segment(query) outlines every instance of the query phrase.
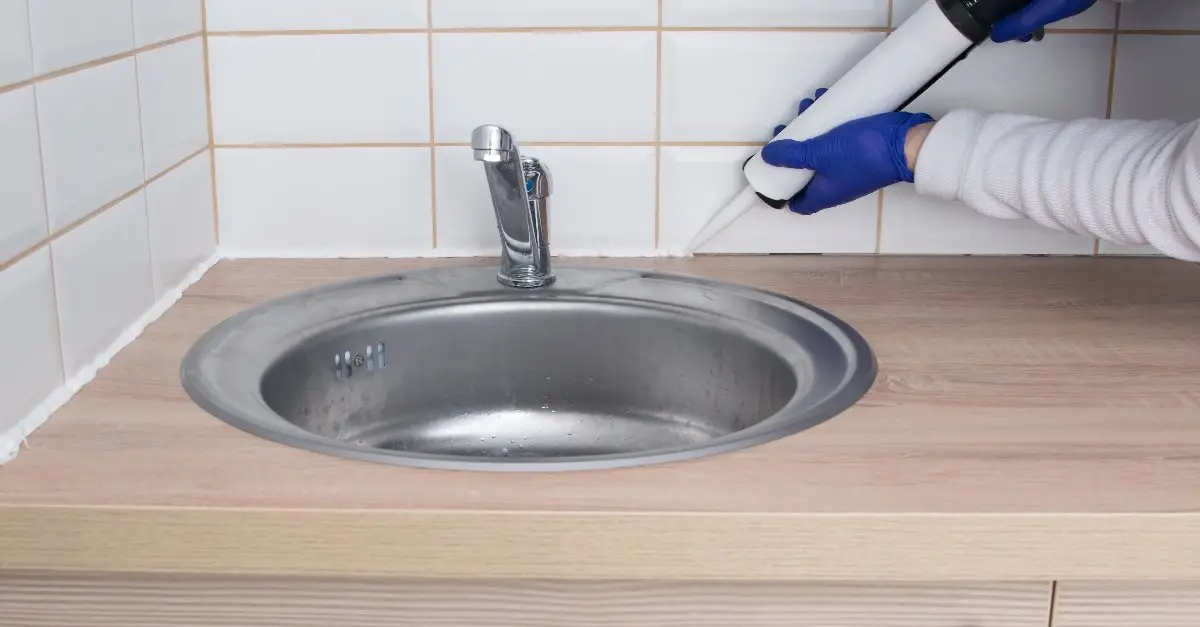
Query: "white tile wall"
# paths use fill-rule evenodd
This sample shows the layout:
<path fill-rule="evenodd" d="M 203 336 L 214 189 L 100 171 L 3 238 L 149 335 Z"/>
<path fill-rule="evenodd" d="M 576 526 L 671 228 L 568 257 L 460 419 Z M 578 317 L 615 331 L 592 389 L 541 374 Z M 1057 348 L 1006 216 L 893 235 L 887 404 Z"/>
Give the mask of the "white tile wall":
<path fill-rule="evenodd" d="M 1116 4 L 1106 0 L 1102 0 L 1082 14 L 1057 23 L 1052 27 L 1055 29 L 1111 29 L 1115 27 L 1117 8 Z M 894 9 L 893 24 L 898 26 L 928 0 L 894 0 Z M 1150 4 L 1161 0 L 1149 0 Z M 1135 4 L 1146 4 L 1138 0 Z"/>
<path fill-rule="evenodd" d="M 83 217 L 141 184 L 144 178 L 135 60 L 128 58 L 85 71 L 67 74 L 36 85 L 41 131 L 42 148 L 51 230 L 56 231 Z"/>
<path fill-rule="evenodd" d="M 134 48 L 134 37 L 131 0 L 30 0 L 29 7 L 35 72 L 42 74 L 129 51 Z"/>
<path fill-rule="evenodd" d="M 884 39 L 880 33 L 738 32 L 667 32 L 663 38 L 663 89 L 662 138 L 666 141 L 724 141 L 755 142 L 769 140 L 775 125 L 794 119 L 799 100 L 811 95 L 818 87 L 829 86 Z"/>
<path fill-rule="evenodd" d="M 210 43 L 211 80 L 215 141 L 225 144 L 365 142 L 424 142 L 429 141 L 428 40 L 425 34 L 236 37 L 213 38 Z"/>
<path fill-rule="evenodd" d="M 1126 2 L 1122 7 L 1121 25 L 1122 29 L 1141 30 L 1200 30 L 1200 3 L 1193 0 L 1139 0 L 1132 2 Z"/>
<path fill-rule="evenodd" d="M 4 368 L 4 376 L 0 378 L 0 434 L 14 426 L 58 387 L 64 380 L 59 339 L 53 280 L 49 251 L 43 248 L 0 273 L 0 344 L 11 359 L 19 360 L 19 365 Z"/>
<path fill-rule="evenodd" d="M 271 31 L 424 28 L 427 24 L 427 0 L 207 0 L 208 26 L 210 31 Z"/>
<path fill-rule="evenodd" d="M 154 301 L 145 199 L 144 193 L 139 192 L 76 229 L 65 234 L 51 244 L 53 256 L 63 344 L 63 357 L 67 372 L 77 372 L 113 343 Z"/>
<path fill-rule="evenodd" d="M 814 27 L 888 27 L 889 0 L 795 0 L 784 2 L 777 0 L 663 0 L 663 24 L 668 26 L 705 27 L 778 27 L 791 26 Z"/>
<path fill-rule="evenodd" d="M 36 112 L 33 86 L 0 95 L 0 216 L 0 264 L 42 241 L 47 236 L 47 223 L 43 187 Z"/>
<path fill-rule="evenodd" d="M 436 254 L 494 254 L 495 225 L 480 171 L 464 147 L 474 127 L 488 122 L 509 127 L 528 150 L 544 157 L 558 176 L 551 223 L 556 253 L 638 254 L 681 250 L 710 215 L 741 189 L 740 162 L 780 123 L 790 120 L 799 100 L 832 83 L 886 37 L 886 26 L 902 23 L 924 0 L 612 0 L 431 0 L 428 26 L 419 6 L 403 2 L 306 2 L 209 0 L 209 25 L 216 31 L 306 30 L 298 36 L 213 37 L 212 60 L 218 145 L 267 144 L 436 144 Z M 1091 254 L 1093 239 L 1048 230 L 1027 221 L 996 222 L 964 207 L 918 198 L 909 187 L 901 186 L 811 218 L 770 211 L 753 212 L 707 246 L 705 252 L 1009 254 Z M 937 115 L 962 107 L 1021 112 L 1054 118 L 1103 117 L 1109 112 L 1116 4 L 1102 0 L 1087 12 L 1058 24 L 1043 43 L 984 46 L 913 106 Z M 1174 66 L 1194 57 L 1190 36 L 1122 36 L 1120 64 L 1142 70 L 1117 88 L 1116 112 L 1124 101 L 1164 91 L 1149 84 L 1184 71 Z M 1161 0 L 1182 19 L 1166 19 L 1146 1 L 1126 6 L 1126 28 L 1189 28 L 1194 20 L 1190 4 Z M 378 34 L 379 30 L 420 29 L 432 27 L 430 48 L 339 53 L 340 39 L 378 43 L 389 37 L 423 38 L 425 34 Z M 1196 81 L 1174 81 L 1166 98 L 1153 99 L 1159 115 L 1195 115 L 1187 97 Z M 625 202 L 610 202 L 610 171 L 620 171 Z M 414 105 L 373 106 L 389 100 L 388 85 L 412 97 Z M 368 249 L 382 246 L 376 233 L 346 237 Z M 278 246 L 278 237 L 244 233 L 239 243 L 252 249 L 255 236 Z M 1144 70 L 1169 53 L 1165 72 Z M 597 221 L 595 208 L 608 205 L 611 219 Z M 335 164 L 331 181 L 346 177 Z M 239 217 L 251 207 L 239 201 Z M 430 100 L 432 111 L 415 102 Z"/>
<path fill-rule="evenodd" d="M 199 36 L 164 47 L 164 40 L 200 32 L 200 0 L 0 0 L 0 347 L 26 357 L 20 368 L 0 378 L 0 434 L 5 435 L 44 401 L 62 398 L 66 381 L 75 378 L 151 307 L 156 296 L 165 294 L 214 252 L 212 184 L 207 150 L 187 165 L 179 161 L 208 145 L 203 43 Z M 149 177 L 171 170 L 143 191 Z M 14 451 L 0 451 L 0 464 Z"/>
<path fill-rule="evenodd" d="M 658 0 L 503 0 L 432 0 L 433 27 L 437 28 L 582 27 L 656 26 L 658 22 Z"/>
<path fill-rule="evenodd" d="M 1155 119 L 1169 119 L 1182 123 L 1200 118 L 1200 35 L 1159 36 L 1153 35 L 1121 35 L 1118 43 L 1119 55 L 1116 74 L 1116 87 L 1112 114 L 1118 118 Z"/>
<path fill-rule="evenodd" d="M 222 149 L 217 151 L 217 168 L 221 245 L 234 253 L 258 256 L 323 256 L 343 254 L 356 256 L 423 255 L 432 249 L 431 151 L 427 148 L 312 148 L 308 149 Z"/>
<path fill-rule="evenodd" d="M 806 217 L 763 207 L 746 216 L 699 250 L 703 253 L 874 253 L 876 245 L 878 195 L 871 195 L 852 204 Z M 703 227 L 711 216 L 739 194 L 746 185 L 739 166 L 756 150 L 752 147 L 671 147 L 662 148 L 661 165 L 661 216 L 660 249 L 670 252 L 680 252 Z"/>
<path fill-rule="evenodd" d="M 29 20 L 26 0 L 0 0 L 0 86 L 16 83 L 30 78 L 33 72 L 32 59 L 32 50 L 30 44 Z"/>
<path fill-rule="evenodd" d="M 156 298 L 160 298 L 179 285 L 192 270 L 212 256 L 216 247 L 210 156 L 206 152 L 192 158 L 184 164 L 147 186 L 146 195 L 154 285 Z"/>
<path fill-rule="evenodd" d="M 141 53 L 137 57 L 138 83 L 146 177 L 150 178 L 167 169 L 208 144 L 208 130 L 204 73 L 203 41 L 198 38 Z"/>
<path fill-rule="evenodd" d="M 655 253 L 655 149 L 651 147 L 578 147 L 536 146 L 524 148 L 524 154 L 541 159 L 550 166 L 555 185 L 550 211 L 550 234 L 552 250 L 558 255 L 586 255 L 647 256 Z M 495 255 L 499 246 L 495 217 L 481 164 L 474 161 L 470 147 L 443 147 L 436 150 L 438 177 L 438 254 L 443 255 Z"/>
<path fill-rule="evenodd" d="M 132 0 L 136 46 L 142 47 L 202 31 L 202 4 L 200 0 Z"/>
<path fill-rule="evenodd" d="M 437 141 L 469 142 L 471 130 L 482 123 L 504 124 L 523 141 L 608 142 L 638 142 L 654 140 L 656 124 L 657 35 L 649 32 L 559 32 L 535 33 L 435 34 L 433 43 L 434 93 Z"/>

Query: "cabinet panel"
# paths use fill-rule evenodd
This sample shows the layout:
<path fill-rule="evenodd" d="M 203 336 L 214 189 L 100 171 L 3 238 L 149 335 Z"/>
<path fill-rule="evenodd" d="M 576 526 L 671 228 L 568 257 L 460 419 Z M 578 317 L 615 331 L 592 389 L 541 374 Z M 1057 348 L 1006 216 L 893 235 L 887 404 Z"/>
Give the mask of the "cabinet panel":
<path fill-rule="evenodd" d="M 1089 584 L 1065 582 L 1059 584 L 1055 612 L 1054 627 L 1195 627 L 1200 625 L 1200 583 L 1119 583 Z"/>
<path fill-rule="evenodd" d="M 208 577 L 45 575 L 0 576 L 0 616 L 5 627 L 119 627 L 159 625 L 178 627 L 264 627 L 269 626 L 408 627 L 601 627 L 613 626 L 656 627 L 1045 627 L 1049 617 L 1050 584 L 910 585 L 831 585 L 734 583 L 389 581 L 381 580 L 300 580 Z"/>

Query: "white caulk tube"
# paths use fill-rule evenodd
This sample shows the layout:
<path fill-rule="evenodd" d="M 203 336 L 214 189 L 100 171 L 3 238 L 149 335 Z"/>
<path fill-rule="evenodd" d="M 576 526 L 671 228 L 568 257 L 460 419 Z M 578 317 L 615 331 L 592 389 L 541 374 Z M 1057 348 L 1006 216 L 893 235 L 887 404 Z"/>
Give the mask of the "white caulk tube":
<path fill-rule="evenodd" d="M 808 140 L 826 133 L 843 124 L 857 119 L 901 109 L 943 75 L 977 45 L 988 38 L 994 24 L 1028 5 L 1033 0 L 929 0 L 909 19 L 873 51 L 831 87 L 827 92 L 774 139 Z M 744 166 L 745 175 L 758 197 L 772 207 L 781 208 L 808 185 L 813 176 L 812 171 L 770 166 L 758 152 Z"/>

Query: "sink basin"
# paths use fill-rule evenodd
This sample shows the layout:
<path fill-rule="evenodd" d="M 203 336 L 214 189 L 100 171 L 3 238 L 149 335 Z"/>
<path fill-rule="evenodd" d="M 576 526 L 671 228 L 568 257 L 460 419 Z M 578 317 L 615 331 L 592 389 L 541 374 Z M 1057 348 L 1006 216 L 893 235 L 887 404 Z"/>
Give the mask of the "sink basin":
<path fill-rule="evenodd" d="M 613 269 L 564 268 L 550 287 L 528 291 L 499 285 L 494 268 L 470 267 L 428 270 L 356 280 L 284 297 L 240 314 L 212 329 L 191 348 L 182 365 L 182 383 L 193 400 L 213 415 L 238 428 L 282 444 L 353 459 L 438 469 L 520 471 L 554 471 L 625 467 L 691 459 L 745 448 L 793 435 L 836 416 L 861 399 L 874 382 L 877 366 L 867 343 L 850 327 L 823 311 L 781 296 L 740 286 L 682 276 Z"/>

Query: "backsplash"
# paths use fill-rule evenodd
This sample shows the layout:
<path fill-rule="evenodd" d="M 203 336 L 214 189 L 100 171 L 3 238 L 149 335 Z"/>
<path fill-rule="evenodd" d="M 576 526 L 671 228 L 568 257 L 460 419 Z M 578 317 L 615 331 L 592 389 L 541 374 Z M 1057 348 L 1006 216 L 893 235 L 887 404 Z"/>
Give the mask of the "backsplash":
<path fill-rule="evenodd" d="M 313 0 L 207 0 L 221 244 L 230 254 L 253 256 L 492 255 L 499 249 L 482 171 L 466 147 L 472 127 L 489 122 L 505 126 L 555 173 L 557 188 L 551 209 L 552 247 L 556 254 L 656 255 L 678 250 L 743 186 L 738 166 L 817 87 L 829 85 L 921 4 L 920 0 L 400 0 L 390 2 Z M 1118 5 L 1104 0 L 1089 12 L 1062 24 L 1041 44 L 985 46 L 913 106 L 937 114 L 964 106 L 1065 118 L 1114 116 L 1195 118 L 1200 102 L 1200 4 L 1186 0 L 1139 0 L 1121 7 L 1124 33 L 1117 37 Z M 786 213 L 751 215 L 703 248 L 702 253 L 1094 254 L 1096 241 L 1019 222 L 992 220 L 960 207 L 917 197 L 907 185 L 815 217 L 801 218 Z M 1143 252 L 1104 247 L 1101 252 Z"/>
<path fill-rule="evenodd" d="M 0 385 L 0 450 L 17 422 L 69 393 L 148 319 L 170 303 L 181 286 L 219 252 L 229 256 L 494 256 L 500 249 L 483 175 L 467 144 L 473 126 L 503 124 L 553 171 L 557 187 L 551 206 L 551 246 L 558 255 L 660 256 L 681 249 L 711 216 L 744 186 L 738 165 L 816 88 L 830 85 L 920 4 L 918 0 L 118 0 L 0 0 L 0 342 L 9 357 Z M 1194 119 L 1200 111 L 1200 3 L 1189 0 L 1139 0 L 1121 7 L 1103 0 L 1092 10 L 1061 25 L 1040 44 L 985 46 L 913 107 L 936 114 L 962 106 L 1066 118 L 1092 116 Z M 749 215 L 700 251 L 712 253 L 1052 254 L 1143 253 L 1018 222 L 990 220 L 961 207 L 924 199 L 902 186 L 809 219 L 783 213 Z"/>
<path fill-rule="evenodd" d="M 89 378 L 140 319 L 169 304 L 180 284 L 215 252 L 211 164 L 205 94 L 201 3 L 193 0 L 0 0 L 0 347 L 4 348 L 7 364 L 0 379 L 0 462 L 12 452 L 22 433 L 12 436 L 11 429 L 30 431 L 54 403 Z"/>

